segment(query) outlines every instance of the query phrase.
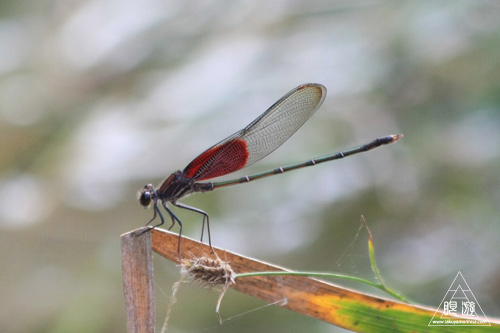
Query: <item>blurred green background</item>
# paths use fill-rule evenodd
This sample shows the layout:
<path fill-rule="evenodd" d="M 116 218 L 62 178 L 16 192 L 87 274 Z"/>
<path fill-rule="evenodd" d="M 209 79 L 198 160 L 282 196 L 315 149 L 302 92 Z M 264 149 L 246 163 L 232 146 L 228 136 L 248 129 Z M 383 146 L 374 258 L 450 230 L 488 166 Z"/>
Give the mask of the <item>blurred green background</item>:
<path fill-rule="evenodd" d="M 416 303 L 437 307 L 460 270 L 487 317 L 500 317 L 500 207 L 500 3 L 493 1 L 201 1 L 124 0 L 4 1 L 0 3 L 0 272 L 0 332 L 123 332 L 126 328 L 121 276 L 120 234 L 142 226 L 152 217 L 152 210 L 143 210 L 136 200 L 137 190 L 148 183 L 158 184 L 173 171 L 181 169 L 205 149 L 248 124 L 290 89 L 307 82 L 323 83 L 329 91 L 322 108 L 277 152 L 235 176 L 254 173 L 359 145 L 383 135 L 404 133 L 403 140 L 364 154 L 256 182 L 187 198 L 182 201 L 210 213 L 213 245 L 297 270 L 334 272 L 374 279 L 369 264 L 365 230 L 360 230 L 360 215 L 364 215 L 373 233 L 378 264 L 386 283 Z M 218 295 L 183 283 L 169 321 L 170 332 L 214 331 L 219 332 L 339 332 L 343 330 L 230 291 L 222 302 L 221 315 L 228 320 L 220 327 L 214 311 Z M 157 327 L 163 325 L 172 284 L 179 279 L 179 267 L 155 256 Z M 201 228 L 200 215 L 177 211 L 187 236 L 198 238 Z M 371 288 L 341 281 L 343 285 L 380 295 Z"/>

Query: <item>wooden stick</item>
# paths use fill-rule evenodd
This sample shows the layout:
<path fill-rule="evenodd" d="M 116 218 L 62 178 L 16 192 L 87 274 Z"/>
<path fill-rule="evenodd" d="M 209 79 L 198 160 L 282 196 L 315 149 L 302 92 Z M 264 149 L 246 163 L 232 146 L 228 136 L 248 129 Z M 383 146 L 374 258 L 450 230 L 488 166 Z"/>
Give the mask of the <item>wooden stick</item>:
<path fill-rule="evenodd" d="M 309 316 L 326 322 L 358 332 L 379 332 L 394 331 L 405 332 L 428 331 L 430 322 L 436 312 L 435 308 L 405 303 L 348 289 L 332 283 L 304 276 L 264 276 L 260 275 L 238 279 L 229 287 L 236 290 L 301 314 Z M 287 271 L 287 269 L 213 247 L 220 259 L 228 263 L 236 274 L 252 272 Z M 158 229 L 151 230 L 153 238 L 152 243 L 154 251 L 172 261 L 179 263 L 178 248 L 178 234 Z M 182 236 L 181 248 L 181 254 L 182 259 L 205 257 L 216 259 L 209 246 L 194 240 Z M 460 328 L 453 326 L 439 326 L 441 332 L 455 332 Z M 477 332 L 483 328 L 479 326 L 468 326 L 468 332 Z M 491 326 L 500 327 L 499 319 L 490 319 Z"/>
<path fill-rule="evenodd" d="M 121 242 L 122 270 L 124 292 L 127 320 L 127 333 L 150 333 L 155 331 L 155 316 L 152 254 L 151 241 L 152 237 L 150 232 L 146 232 L 141 235 L 143 228 L 121 235 Z"/>

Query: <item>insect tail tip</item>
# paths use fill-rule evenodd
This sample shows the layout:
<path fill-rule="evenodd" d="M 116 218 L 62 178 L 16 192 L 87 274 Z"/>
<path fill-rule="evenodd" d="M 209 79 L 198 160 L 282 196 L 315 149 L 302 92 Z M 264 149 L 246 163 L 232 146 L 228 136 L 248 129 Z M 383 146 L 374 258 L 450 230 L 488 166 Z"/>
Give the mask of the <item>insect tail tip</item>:
<path fill-rule="evenodd" d="M 392 135 L 393 141 L 394 142 L 395 142 L 402 138 L 403 136 L 403 134 L 399 134 L 395 135 Z"/>

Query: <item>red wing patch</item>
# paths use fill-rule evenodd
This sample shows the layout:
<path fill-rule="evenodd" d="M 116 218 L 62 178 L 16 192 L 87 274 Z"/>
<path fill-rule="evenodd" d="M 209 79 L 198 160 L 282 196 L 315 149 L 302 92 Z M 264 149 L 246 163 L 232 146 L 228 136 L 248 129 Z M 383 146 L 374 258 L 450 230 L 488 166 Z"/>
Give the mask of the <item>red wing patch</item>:
<path fill-rule="evenodd" d="M 249 155 L 247 148 L 247 143 L 241 139 L 235 139 L 213 147 L 204 152 L 192 161 L 184 170 L 184 174 L 188 177 L 197 180 L 204 180 L 214 178 L 228 174 L 243 168 L 247 163 Z"/>

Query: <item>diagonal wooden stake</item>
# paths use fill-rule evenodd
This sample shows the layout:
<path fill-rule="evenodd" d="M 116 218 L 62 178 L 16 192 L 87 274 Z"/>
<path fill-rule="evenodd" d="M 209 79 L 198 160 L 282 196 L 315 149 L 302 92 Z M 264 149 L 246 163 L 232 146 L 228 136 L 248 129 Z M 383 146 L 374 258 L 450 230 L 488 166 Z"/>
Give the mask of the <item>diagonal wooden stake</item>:
<path fill-rule="evenodd" d="M 236 282 L 230 285 L 230 288 L 301 314 L 305 315 L 357 332 L 385 332 L 389 331 L 408 332 L 423 332 L 431 329 L 428 325 L 437 309 L 418 305 L 405 303 L 369 294 L 363 293 L 328 282 L 305 276 L 292 275 L 278 276 L 259 276 L 236 278 Z M 220 259 L 228 263 L 236 274 L 255 272 L 288 271 L 287 269 L 213 247 Z M 152 232 L 152 243 L 154 251 L 172 261 L 179 263 L 178 252 L 178 234 L 155 228 Z M 181 247 L 181 259 L 187 259 L 204 256 L 216 259 L 209 246 L 182 236 Z M 439 326 L 440 332 L 451 332 L 456 333 L 459 327 L 453 326 Z M 467 326 L 467 332 L 476 332 L 485 330 L 480 326 Z M 489 323 L 498 329 L 500 325 L 500 320 L 490 318 Z"/>
<path fill-rule="evenodd" d="M 437 309 L 397 301 L 348 289 L 332 283 L 304 276 L 292 275 L 272 276 L 258 275 L 256 276 L 236 278 L 236 282 L 230 285 L 231 288 L 298 313 L 309 316 L 356 332 L 385 332 L 389 331 L 408 332 L 424 332 L 430 329 L 429 324 Z M 122 235 L 122 258 L 124 290 L 127 313 L 127 332 L 154 332 L 154 313 L 153 272 L 151 246 L 155 252 L 174 262 L 179 263 L 178 248 L 178 234 L 158 229 L 136 236 L 145 229 L 141 229 Z M 256 272 L 290 272 L 284 268 L 249 258 L 213 247 L 219 258 L 228 263 L 236 274 Z M 218 259 L 207 245 L 182 236 L 181 255 L 183 259 L 206 257 Z M 458 332 L 456 331 L 479 332 L 485 330 L 480 326 L 471 326 L 460 328 L 460 326 L 439 326 L 439 332 Z M 489 318 L 490 329 L 500 329 L 500 320 Z M 444 319 L 457 317 L 443 317 Z"/>

